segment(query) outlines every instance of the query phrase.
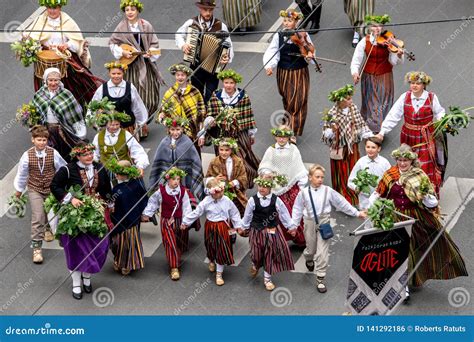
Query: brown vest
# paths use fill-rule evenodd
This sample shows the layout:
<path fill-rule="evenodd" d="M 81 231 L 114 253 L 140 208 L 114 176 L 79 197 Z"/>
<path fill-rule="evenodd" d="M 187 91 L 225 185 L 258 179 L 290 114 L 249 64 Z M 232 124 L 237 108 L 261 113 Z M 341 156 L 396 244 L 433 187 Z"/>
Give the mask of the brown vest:
<path fill-rule="evenodd" d="M 376 45 L 372 47 L 369 36 L 367 36 L 366 41 L 365 54 L 369 57 L 365 67 L 364 72 L 368 74 L 379 75 L 385 74 L 392 71 L 393 66 L 389 63 L 389 50 L 384 46 Z M 368 55 L 370 51 L 370 56 Z"/>
<path fill-rule="evenodd" d="M 34 147 L 28 150 L 28 155 L 29 163 L 28 167 L 29 172 L 28 179 L 28 188 L 39 193 L 43 195 L 48 195 L 50 192 L 50 184 L 55 174 L 54 155 L 54 149 L 50 147 L 46 147 L 46 155 L 44 159 L 44 165 L 43 173 L 41 173 L 40 166 L 43 166 L 43 158 L 39 159 L 36 155 L 35 149 Z"/>
<path fill-rule="evenodd" d="M 220 20 L 216 19 L 214 19 L 214 22 L 211 28 L 205 32 L 217 32 L 222 30 L 222 23 Z M 199 19 L 197 15 L 196 17 L 193 18 L 193 22 L 191 26 L 192 27 L 199 30 L 199 31 L 203 31 L 203 30 L 199 23 Z"/>

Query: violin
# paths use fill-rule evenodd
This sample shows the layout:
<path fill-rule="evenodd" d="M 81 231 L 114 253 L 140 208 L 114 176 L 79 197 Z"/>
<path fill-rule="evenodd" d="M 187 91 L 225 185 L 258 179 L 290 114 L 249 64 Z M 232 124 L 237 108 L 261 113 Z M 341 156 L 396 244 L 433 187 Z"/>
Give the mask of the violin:
<path fill-rule="evenodd" d="M 306 32 L 295 32 L 291 37 L 291 41 L 297 46 L 299 47 L 301 56 L 305 57 L 303 58 L 308 58 L 308 53 L 312 53 L 313 57 L 309 58 L 315 63 L 315 71 L 320 73 L 322 72 L 320 63 L 318 63 L 315 57 L 315 49 L 314 45 L 310 43 L 307 39 L 308 36 Z"/>
<path fill-rule="evenodd" d="M 415 56 L 413 52 L 407 52 L 404 48 L 404 43 L 401 39 L 396 39 L 394 34 L 392 32 L 388 31 L 384 31 L 378 36 L 376 40 L 378 45 L 383 45 L 387 46 L 388 50 L 391 52 L 396 53 L 400 53 L 400 52 L 406 55 L 408 60 L 413 61 L 415 60 Z"/>

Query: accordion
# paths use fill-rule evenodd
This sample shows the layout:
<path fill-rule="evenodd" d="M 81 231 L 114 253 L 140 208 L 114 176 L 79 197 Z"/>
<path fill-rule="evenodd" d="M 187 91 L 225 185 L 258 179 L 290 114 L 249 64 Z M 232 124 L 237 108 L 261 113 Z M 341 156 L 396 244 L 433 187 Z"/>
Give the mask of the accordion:
<path fill-rule="evenodd" d="M 229 52 L 230 44 L 223 39 L 214 34 L 210 33 L 202 34 L 199 30 L 192 27 L 188 28 L 186 43 L 191 46 L 191 50 L 189 54 L 185 54 L 183 60 L 193 65 L 201 65 L 202 69 L 212 74 L 218 73 L 223 70 L 225 66 L 220 63 L 221 58 Z"/>

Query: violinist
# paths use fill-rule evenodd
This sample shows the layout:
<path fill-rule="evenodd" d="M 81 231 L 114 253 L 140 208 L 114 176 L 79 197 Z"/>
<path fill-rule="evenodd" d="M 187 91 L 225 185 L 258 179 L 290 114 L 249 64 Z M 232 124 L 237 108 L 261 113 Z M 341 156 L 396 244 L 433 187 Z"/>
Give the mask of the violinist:
<path fill-rule="evenodd" d="M 283 17 L 283 32 L 276 33 L 273 38 L 263 57 L 263 61 L 267 76 L 272 76 L 274 67 L 278 68 L 276 74 L 278 89 L 283 101 L 283 105 L 285 110 L 285 122 L 280 122 L 289 125 L 297 137 L 302 135 L 305 122 L 307 116 L 308 98 L 310 84 L 310 80 L 308 66 L 308 60 L 314 60 L 314 47 L 309 36 L 306 32 L 299 32 L 288 36 L 284 31 L 297 29 L 297 24 L 304 16 L 293 9 L 288 10 L 280 11 L 280 16 Z"/>
<path fill-rule="evenodd" d="M 361 93 L 362 99 L 361 114 L 366 121 L 370 129 L 376 134 L 380 131 L 382 122 L 387 115 L 394 102 L 394 84 L 392 71 L 393 66 L 404 63 L 404 52 L 401 48 L 396 52 L 391 52 L 388 47 L 394 38 L 391 36 L 385 40 L 383 36 L 385 33 L 382 26 L 390 21 L 390 17 L 386 14 L 382 16 L 366 16 L 365 20 L 371 33 L 358 43 L 353 56 L 351 64 L 351 73 L 353 78 L 354 84 L 361 82 Z"/>

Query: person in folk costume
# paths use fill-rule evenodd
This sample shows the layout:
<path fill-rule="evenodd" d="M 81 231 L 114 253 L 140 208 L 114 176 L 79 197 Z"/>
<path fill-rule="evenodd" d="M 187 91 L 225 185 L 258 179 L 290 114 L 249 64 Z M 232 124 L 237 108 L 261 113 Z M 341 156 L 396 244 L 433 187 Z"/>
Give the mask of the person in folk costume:
<path fill-rule="evenodd" d="M 226 24 L 214 17 L 214 10 L 216 7 L 216 0 L 200 0 L 195 3 L 199 10 L 199 15 L 186 21 L 181 27 L 179 27 L 175 36 L 175 42 L 177 47 L 182 50 L 185 54 L 189 54 L 191 50 L 191 46 L 186 42 L 188 28 L 192 27 L 204 33 L 209 32 L 229 32 Z M 191 83 L 200 91 L 204 98 L 205 103 L 208 102 L 213 92 L 217 89 L 219 82 L 216 74 L 212 74 L 201 68 L 199 65 L 191 64 L 191 69 L 195 72 L 191 78 Z M 225 65 L 231 63 L 234 55 L 231 39 L 229 35 L 224 41 L 231 46 L 230 47 L 228 54 L 223 56 L 219 64 Z"/>
<path fill-rule="evenodd" d="M 400 64 L 404 62 L 404 56 L 402 51 L 395 53 L 389 51 L 386 45 L 381 45 L 377 43 L 377 39 L 383 31 L 383 25 L 391 20 L 387 14 L 382 16 L 366 16 L 366 22 L 369 26 L 370 34 L 368 35 L 357 44 L 351 63 L 351 73 L 353 78 L 354 84 L 361 82 L 361 89 L 362 101 L 361 112 L 362 116 L 372 131 L 377 133 L 381 130 L 381 125 L 383 121 L 393 104 L 394 96 L 393 66 Z"/>
<path fill-rule="evenodd" d="M 125 160 L 131 162 L 138 170 L 142 178 L 144 174 L 144 171 L 150 164 L 148 156 L 145 150 L 131 134 L 126 130 L 121 128 L 122 122 L 130 121 L 130 116 L 124 113 L 116 112 L 104 113 L 98 114 L 94 122 L 100 127 L 105 126 L 94 136 L 93 143 L 96 147 L 94 153 L 94 160 L 101 163 L 108 169 L 109 162 L 114 158 L 120 160 Z M 112 174 L 111 179 L 115 179 Z"/>
<path fill-rule="evenodd" d="M 443 181 L 444 175 L 447 165 L 447 145 L 442 137 L 436 140 L 433 135 L 434 130 L 433 123 L 441 119 L 445 116 L 445 109 L 441 106 L 437 95 L 432 92 L 428 92 L 426 88 L 431 82 L 431 77 L 424 72 L 416 71 L 411 71 L 405 76 L 405 80 L 409 83 L 410 90 L 402 94 L 393 106 L 382 124 L 382 128 L 378 137 L 383 139 L 384 135 L 390 132 L 398 123 L 403 116 L 404 122 L 401 130 L 400 139 L 400 143 L 404 143 L 412 147 L 418 155 L 421 167 L 425 173 L 429 176 L 431 181 L 435 186 L 436 193 L 439 195 L 439 191 Z"/>
<path fill-rule="evenodd" d="M 142 177 L 140 171 L 127 160 L 116 160 L 110 168 L 115 175 L 118 184 L 113 187 L 112 194 L 114 201 L 114 209 L 110 216 L 112 222 L 114 226 L 110 234 L 111 249 L 114 256 L 114 270 L 125 276 L 131 272 L 144 268 L 144 259 L 143 248 L 140 233 L 140 227 L 141 215 L 147 204 L 148 199 L 146 190 L 141 182 L 138 178 Z"/>
<path fill-rule="evenodd" d="M 329 248 L 331 240 L 329 239 L 324 240 L 319 233 L 319 228 L 320 224 L 329 223 L 332 206 L 350 216 L 362 218 L 366 218 L 367 214 L 359 211 L 354 207 L 340 194 L 330 187 L 323 185 L 325 174 L 325 170 L 321 165 L 315 164 L 309 168 L 309 186 L 302 190 L 298 195 L 294 204 L 292 218 L 295 223 L 300 221 L 304 216 L 305 235 L 306 247 L 303 253 L 307 269 L 311 272 L 315 271 L 316 275 L 316 287 L 318 292 L 323 293 L 327 293 L 327 288 L 325 283 L 325 279 L 329 262 Z M 316 221 L 314 210 L 316 211 Z"/>
<path fill-rule="evenodd" d="M 67 74 L 62 76 L 65 88 L 72 92 L 77 101 L 84 107 L 91 99 L 95 90 L 105 81 L 100 78 L 93 75 L 90 70 L 91 66 L 91 56 L 88 47 L 88 43 L 84 38 L 79 27 L 76 23 L 69 15 L 62 11 L 62 7 L 67 5 L 68 0 L 39 0 L 39 5 L 47 7 L 45 11 L 35 19 L 32 26 L 26 29 L 35 32 L 28 32 L 28 36 L 33 39 L 39 41 L 44 49 L 56 49 L 61 53 L 70 53 L 71 57 L 67 59 Z M 42 87 L 42 79 L 35 75 L 34 82 L 34 88 L 36 92 Z"/>
<path fill-rule="evenodd" d="M 203 123 L 206 113 L 206 108 L 204 100 L 199 90 L 189 82 L 189 77 L 193 71 L 187 66 L 183 64 L 174 64 L 169 69 L 170 73 L 174 76 L 176 81 L 174 85 L 165 92 L 162 101 L 161 111 L 157 119 L 161 124 L 166 117 L 172 115 L 184 118 L 189 121 L 189 125 L 185 127 L 185 133 L 195 144 L 196 149 L 200 153 L 203 142 L 198 139 L 198 133 L 202 128 Z"/>
<path fill-rule="evenodd" d="M 223 273 L 225 265 L 230 265 L 234 264 L 233 250 L 231 240 L 231 234 L 235 234 L 237 230 L 241 230 L 242 223 L 239 211 L 233 202 L 226 196 L 224 196 L 225 188 L 225 184 L 216 178 L 213 178 L 208 181 L 206 186 L 209 194 L 199 204 L 195 210 L 190 213 L 187 213 L 183 219 L 182 228 L 185 229 L 191 224 L 205 214 L 206 215 L 205 232 L 205 245 L 207 253 L 207 257 L 210 261 L 208 267 L 210 272 L 216 272 L 216 285 L 220 286 L 224 285 Z"/>
<path fill-rule="evenodd" d="M 307 59 L 292 54 L 300 54 L 300 48 L 288 37 L 284 33 L 280 32 L 274 35 L 272 40 L 263 57 L 263 62 L 268 76 L 273 75 L 273 69 L 277 66 L 277 83 L 279 92 L 282 98 L 287 123 L 293 130 L 296 136 L 302 136 L 307 115 L 308 107 L 308 98 L 310 86 L 310 79 Z M 283 26 L 284 30 L 296 30 L 298 22 L 303 18 L 302 14 L 292 10 L 280 11 L 280 16 L 283 17 Z M 313 45 L 307 32 L 301 32 L 308 44 Z M 307 58 L 313 58 L 314 56 L 312 52 L 308 52 Z"/>
<path fill-rule="evenodd" d="M 113 56 L 117 59 L 126 58 L 128 59 L 132 57 L 132 53 L 123 49 L 120 45 L 125 44 L 133 47 L 137 52 L 147 52 L 138 56 L 129 66 L 128 72 L 124 75 L 126 80 L 134 85 L 144 103 L 149 116 L 153 115 L 159 107 L 159 98 L 160 84 L 164 84 L 162 78 L 156 63 L 160 56 L 159 42 L 157 36 L 150 33 L 155 31 L 152 25 L 147 21 L 138 16 L 143 11 L 144 5 L 138 0 L 121 0 L 120 8 L 124 13 L 124 18 L 117 26 L 114 34 L 110 37 L 109 44 Z M 144 138 L 148 136 L 148 128 L 146 124 L 141 129 L 140 136 Z M 124 34 L 117 32 L 133 32 Z"/>
<path fill-rule="evenodd" d="M 258 190 L 257 194 L 249 198 L 242 222 L 242 227 L 243 231 L 238 231 L 240 235 L 249 235 L 250 248 L 252 265 L 250 269 L 250 276 L 256 277 L 260 268 L 264 268 L 264 286 L 269 291 L 275 290 L 275 286 L 272 280 L 272 276 L 278 272 L 294 270 L 294 263 L 287 243 L 284 236 L 283 229 L 278 222 L 279 220 L 292 237 L 296 235 L 296 227 L 286 206 L 280 198 L 271 193 L 272 189 L 276 184 L 272 176 L 263 174 L 254 180 Z"/>
<path fill-rule="evenodd" d="M 355 88 L 351 85 L 347 85 L 339 89 L 331 92 L 329 96 L 329 100 L 335 103 L 326 115 L 323 126 L 323 134 L 321 140 L 330 146 L 331 172 L 332 188 L 341 194 L 353 205 L 358 205 L 358 197 L 356 193 L 347 186 L 350 173 L 356 163 L 360 159 L 359 143 L 362 139 L 366 139 L 374 135 L 367 125 L 357 107 L 352 100 Z"/>
<path fill-rule="evenodd" d="M 18 164 L 18 169 L 14 180 L 15 196 L 19 199 L 27 187 L 29 201 L 31 206 L 31 247 L 33 250 L 33 262 L 40 265 L 43 261 L 42 248 L 43 240 L 49 242 L 54 240 L 53 234 L 47 225 L 48 223 L 47 214 L 44 208 L 44 201 L 50 193 L 50 184 L 57 170 L 67 163 L 56 150 L 47 146 L 49 136 L 49 132 L 45 127 L 37 125 L 31 129 L 33 147 L 24 152 Z"/>
<path fill-rule="evenodd" d="M 350 21 L 351 25 L 355 27 L 354 32 L 352 43 L 352 47 L 355 49 L 361 38 L 366 36 L 366 32 L 365 19 L 367 15 L 371 16 L 373 13 L 375 5 L 375 0 L 344 0 L 344 11 L 347 15 Z"/>
<path fill-rule="evenodd" d="M 322 12 L 322 6 L 323 0 L 296 0 L 295 2 L 297 3 L 301 11 L 304 16 L 304 24 L 302 27 L 303 29 L 307 28 L 308 24 L 311 23 L 310 30 L 319 30 L 320 26 L 320 20 Z M 313 31 L 309 34 L 315 34 L 319 31 Z"/>
<path fill-rule="evenodd" d="M 77 208 L 85 203 L 75 197 L 69 192 L 70 188 L 76 185 L 80 186 L 85 195 L 101 197 L 102 200 L 110 201 L 111 193 L 110 180 L 108 174 L 101 164 L 95 163 L 93 160 L 95 146 L 91 144 L 85 144 L 83 143 L 73 148 L 70 155 L 77 158 L 77 161 L 72 162 L 60 168 L 53 178 L 50 187 L 52 193 L 57 200 L 63 204 L 70 203 Z M 82 295 L 81 284 L 85 293 L 92 293 L 91 275 L 100 272 L 106 260 L 109 245 L 107 239 L 96 236 L 89 233 L 81 233 L 74 238 L 66 234 L 62 234 L 59 239 L 64 249 L 68 269 L 72 272 L 73 289 L 72 294 L 75 299 L 81 299 Z"/>
<path fill-rule="evenodd" d="M 164 185 L 160 184 L 158 188 L 149 199 L 146 207 L 142 214 L 142 222 L 149 222 L 150 218 L 154 216 L 156 211 L 161 210 L 161 233 L 166 256 L 170 270 L 170 275 L 171 279 L 176 281 L 180 279 L 180 274 L 179 269 L 182 263 L 182 254 L 188 250 L 189 233 L 189 229 L 182 229 L 182 221 L 185 214 L 192 212 L 191 202 L 192 196 L 189 190 L 184 186 L 180 182 L 186 178 L 186 172 L 176 167 L 172 167 L 164 174 Z"/>
<path fill-rule="evenodd" d="M 261 0 L 223 0 L 222 2 L 223 16 L 224 20 L 227 24 L 230 29 L 237 29 L 242 32 L 248 31 L 247 29 L 255 26 L 260 23 L 262 11 L 262 7 Z"/>
<path fill-rule="evenodd" d="M 104 65 L 104 66 L 109 72 L 110 79 L 99 87 L 96 91 L 92 99 L 94 101 L 100 101 L 104 98 L 107 97 L 109 101 L 113 103 L 117 112 L 123 112 L 130 116 L 130 120 L 121 122 L 121 127 L 123 128 L 133 135 L 139 140 L 139 135 L 136 130 L 146 124 L 148 117 L 148 112 L 142 99 L 141 98 L 137 89 L 131 82 L 124 80 L 124 76 L 127 71 L 128 65 L 117 62 L 111 62 Z M 88 116 L 93 115 L 89 109 L 87 115 Z"/>
<path fill-rule="evenodd" d="M 61 81 L 59 68 L 50 68 L 45 70 L 44 76 L 44 84 L 35 94 L 32 101 L 33 105 L 41 116 L 40 123 L 48 128 L 49 136 L 48 144 L 59 152 L 67 162 L 71 161 L 70 152 L 73 147 L 86 137 L 87 131 L 83 115 L 83 111 L 81 106 L 72 93 L 66 89 Z"/>
<path fill-rule="evenodd" d="M 164 120 L 165 125 L 168 127 L 168 134 L 160 143 L 156 151 L 149 180 L 150 188 L 155 189 L 160 178 L 170 167 L 175 166 L 184 171 L 187 175 L 181 180 L 184 187 L 189 189 L 192 194 L 199 200 L 204 197 L 203 172 L 201 159 L 191 140 L 183 133 L 188 121 L 178 117 L 174 118 L 172 117 Z"/>
<path fill-rule="evenodd" d="M 438 210 L 438 200 L 435 194 L 434 187 L 425 173 L 420 167 L 417 154 L 407 144 L 402 144 L 398 149 L 392 152 L 392 156 L 396 159 L 397 164 L 385 172 L 376 190 L 369 199 L 372 205 L 379 197 L 393 200 L 396 210 L 415 219 L 413 226 L 410 245 L 409 269 L 410 273 L 442 229 L 443 225 L 439 219 Z M 429 279 L 436 279 L 440 280 L 451 279 L 461 276 L 468 276 L 466 266 L 458 248 L 448 233 L 445 230 L 409 281 L 408 285 L 415 287 L 420 287 Z"/>
<path fill-rule="evenodd" d="M 225 137 L 237 140 L 238 147 L 237 154 L 244 162 L 249 182 L 249 188 L 253 188 L 253 180 L 257 175 L 257 171 L 260 160 L 253 152 L 252 146 L 255 142 L 255 136 L 257 132 L 257 127 L 250 99 L 245 90 L 238 88 L 237 84 L 242 82 L 242 76 L 233 70 L 229 69 L 223 71 L 218 74 L 218 78 L 223 81 L 223 88 L 214 92 L 207 106 L 208 116 L 215 119 L 216 124 L 209 132 L 210 136 L 217 138 Z M 217 148 L 215 149 L 216 155 L 218 154 Z"/>
<path fill-rule="evenodd" d="M 214 178 L 226 184 L 226 190 L 235 195 L 235 198 L 232 200 L 238 209 L 241 215 L 243 215 L 247 204 L 246 190 L 248 189 L 248 179 L 243 160 L 237 156 L 238 144 L 234 139 L 230 138 L 215 139 L 215 143 L 218 147 L 219 155 L 211 160 L 206 175 L 206 182 L 212 178 Z"/>

